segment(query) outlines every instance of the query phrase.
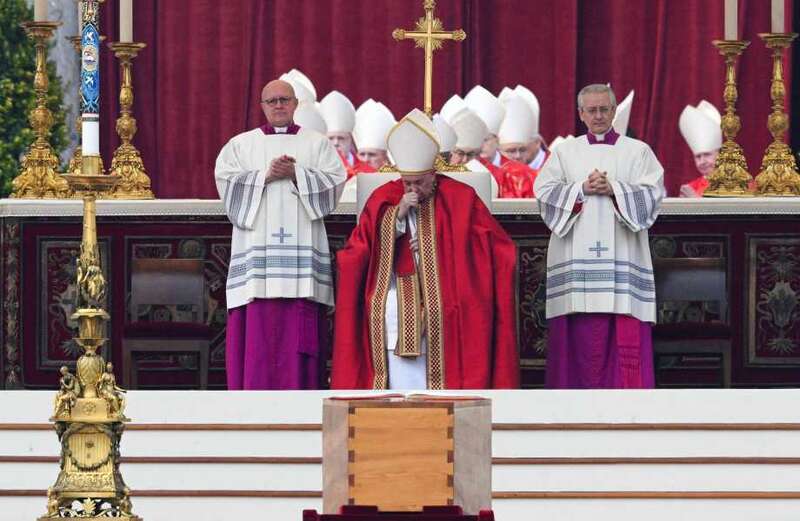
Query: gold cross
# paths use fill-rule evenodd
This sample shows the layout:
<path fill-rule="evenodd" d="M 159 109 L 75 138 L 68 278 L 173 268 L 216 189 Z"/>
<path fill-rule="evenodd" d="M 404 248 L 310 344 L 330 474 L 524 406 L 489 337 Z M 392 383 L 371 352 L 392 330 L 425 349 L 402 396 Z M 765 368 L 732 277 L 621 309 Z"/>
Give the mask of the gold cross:
<path fill-rule="evenodd" d="M 433 12 L 435 5 L 435 0 L 425 0 L 424 4 L 425 16 L 416 22 L 414 30 L 395 29 L 392 33 L 393 38 L 398 41 L 406 39 L 414 39 L 417 48 L 424 48 L 425 56 L 424 101 L 424 111 L 430 117 L 432 113 L 432 94 L 433 52 L 441 48 L 444 40 L 463 41 L 466 37 L 466 33 L 461 29 L 453 31 L 444 31 L 441 21 L 433 16 Z"/>

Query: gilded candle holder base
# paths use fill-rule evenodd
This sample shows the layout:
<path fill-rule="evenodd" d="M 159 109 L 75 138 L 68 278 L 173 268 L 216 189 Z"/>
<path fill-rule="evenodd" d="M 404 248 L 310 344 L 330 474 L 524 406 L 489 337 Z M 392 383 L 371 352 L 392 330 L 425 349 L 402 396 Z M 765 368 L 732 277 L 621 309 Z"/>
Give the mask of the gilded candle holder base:
<path fill-rule="evenodd" d="M 59 164 L 59 159 L 48 140 L 53 122 L 53 115 L 46 105 L 49 82 L 46 64 L 46 46 L 60 22 L 34 21 L 21 24 L 28 36 L 34 41 L 36 49 L 36 70 L 34 76 L 34 89 L 36 93 L 36 105 L 29 114 L 29 122 L 36 136 L 22 160 L 20 173 L 12 181 L 12 198 L 64 198 L 70 196 L 69 186 L 57 171 Z"/>
<path fill-rule="evenodd" d="M 773 141 L 766 149 L 756 183 L 758 194 L 763 196 L 780 197 L 789 197 L 800 196 L 800 174 L 797 169 L 795 158 L 790 148 L 783 140 L 789 126 L 789 118 L 784 111 L 785 89 L 782 63 L 784 51 L 798 35 L 794 33 L 766 33 L 758 35 L 764 40 L 766 46 L 772 50 L 773 66 L 770 94 L 772 102 L 772 111 L 767 120 L 767 127 L 773 137 Z"/>
<path fill-rule="evenodd" d="M 151 182 L 146 172 L 140 153 L 132 142 L 133 138 L 137 131 L 137 124 L 132 111 L 134 97 L 132 75 L 132 61 L 146 45 L 138 42 L 113 42 L 108 45 L 119 60 L 122 80 L 119 97 L 121 112 L 116 124 L 116 130 L 121 140 L 121 145 L 115 150 L 111 166 L 111 173 L 119 176 L 120 180 L 114 190 L 107 197 L 117 199 L 154 199 L 151 189 Z"/>
<path fill-rule="evenodd" d="M 717 158 L 714 169 L 708 176 L 709 185 L 703 195 L 707 197 L 749 197 L 753 195 L 750 186 L 753 178 L 748 171 L 747 163 L 741 147 L 735 140 L 741 128 L 741 121 L 736 112 L 735 106 L 738 96 L 735 67 L 736 60 L 751 42 L 740 40 L 717 40 L 712 43 L 719 49 L 721 55 L 725 57 L 726 69 L 726 76 L 724 92 L 725 113 L 722 117 L 721 128 L 725 138 Z"/>

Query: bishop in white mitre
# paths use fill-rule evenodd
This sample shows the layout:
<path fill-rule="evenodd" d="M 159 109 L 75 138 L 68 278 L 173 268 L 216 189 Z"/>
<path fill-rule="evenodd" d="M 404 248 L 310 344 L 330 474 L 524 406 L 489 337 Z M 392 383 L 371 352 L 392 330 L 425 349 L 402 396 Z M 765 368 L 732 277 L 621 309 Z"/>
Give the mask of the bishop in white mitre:
<path fill-rule="evenodd" d="M 663 169 L 649 146 L 641 141 L 620 135 L 611 127 L 617 102 L 607 85 L 589 85 L 579 95 L 579 116 L 590 131 L 585 135 L 564 141 L 554 150 L 536 179 L 535 188 L 543 220 L 552 231 L 547 257 L 546 315 L 548 319 L 548 353 L 545 384 L 551 388 L 652 388 L 654 384 L 651 326 L 656 320 L 655 284 L 647 230 L 656 219 L 664 192 Z"/>
<path fill-rule="evenodd" d="M 312 389 L 318 387 L 321 360 L 318 333 L 320 307 L 334 305 L 331 259 L 323 218 L 336 207 L 347 176 L 337 153 L 324 134 L 310 128 L 298 126 L 293 119 L 299 102 L 290 83 L 275 79 L 262 90 L 261 105 L 267 119 L 266 125 L 235 136 L 223 147 L 216 161 L 215 178 L 218 191 L 233 228 L 226 296 L 228 309 L 226 348 L 227 383 L 229 389 Z"/>

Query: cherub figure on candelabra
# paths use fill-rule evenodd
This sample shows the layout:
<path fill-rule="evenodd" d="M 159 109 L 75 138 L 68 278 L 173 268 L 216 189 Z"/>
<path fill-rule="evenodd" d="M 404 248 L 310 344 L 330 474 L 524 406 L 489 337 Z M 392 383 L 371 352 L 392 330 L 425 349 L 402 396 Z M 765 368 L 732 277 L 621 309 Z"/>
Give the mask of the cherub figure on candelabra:
<path fill-rule="evenodd" d="M 77 281 L 79 293 L 79 307 L 100 308 L 106 293 L 106 283 L 100 267 L 98 255 L 90 248 L 86 249 L 82 246 L 80 255 L 77 266 Z"/>
<path fill-rule="evenodd" d="M 101 376 L 98 383 L 98 395 L 107 402 L 109 415 L 123 414 L 126 402 L 124 394 L 126 391 L 117 385 L 113 371 L 113 366 L 110 362 L 106 364 L 106 371 Z"/>
<path fill-rule="evenodd" d="M 62 414 L 67 415 L 71 414 L 72 409 L 80 396 L 81 388 L 79 381 L 73 374 L 71 374 L 66 366 L 61 366 L 60 371 L 62 376 L 60 379 L 60 388 L 55 398 L 54 412 L 54 416 L 58 417 Z"/>

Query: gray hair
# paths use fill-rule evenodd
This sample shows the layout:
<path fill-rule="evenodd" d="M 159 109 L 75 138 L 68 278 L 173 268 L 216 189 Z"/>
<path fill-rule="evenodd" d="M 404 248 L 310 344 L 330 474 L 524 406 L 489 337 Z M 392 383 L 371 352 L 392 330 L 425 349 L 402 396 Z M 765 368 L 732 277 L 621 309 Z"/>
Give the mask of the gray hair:
<path fill-rule="evenodd" d="M 607 84 L 590 84 L 581 89 L 577 97 L 578 108 L 582 109 L 583 105 L 582 100 L 583 96 L 587 94 L 600 94 L 607 93 L 609 96 L 612 110 L 617 107 L 617 103 L 615 95 L 612 89 Z"/>

